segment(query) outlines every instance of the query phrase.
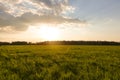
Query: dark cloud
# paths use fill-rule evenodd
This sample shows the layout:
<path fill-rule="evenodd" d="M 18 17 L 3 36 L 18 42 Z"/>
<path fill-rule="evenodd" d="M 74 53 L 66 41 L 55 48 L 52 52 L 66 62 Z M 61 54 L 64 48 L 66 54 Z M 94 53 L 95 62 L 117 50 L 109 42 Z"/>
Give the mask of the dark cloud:
<path fill-rule="evenodd" d="M 0 27 L 3 28 L 1 27 L 6 27 L 10 26 L 12 29 L 21 31 L 26 30 L 28 26 L 21 20 L 20 20 L 16 17 L 13 16 L 5 12 L 1 12 L 0 15 Z"/>
<path fill-rule="evenodd" d="M 44 5 L 52 10 L 52 14 L 57 15 L 58 15 L 65 11 L 68 7 L 71 8 L 73 8 L 69 6 L 68 1 L 69 0 L 30 0 L 33 2 L 39 4 L 43 3 Z"/>
<path fill-rule="evenodd" d="M 7 9 L 1 2 L 0 4 L 0 13 L 2 11 L 6 11 Z"/>
<path fill-rule="evenodd" d="M 33 25 L 42 23 L 51 24 L 56 24 L 71 23 L 78 23 L 76 24 L 86 23 L 82 21 L 81 21 L 78 19 L 72 19 L 64 18 L 60 16 L 48 15 L 44 15 L 40 16 L 36 14 L 28 13 L 26 13 L 19 17 L 15 17 L 7 13 L 3 12 L 1 13 L 0 14 L 0 27 L 3 27 L 12 26 L 12 29 L 17 30 L 26 30 L 29 25 Z"/>

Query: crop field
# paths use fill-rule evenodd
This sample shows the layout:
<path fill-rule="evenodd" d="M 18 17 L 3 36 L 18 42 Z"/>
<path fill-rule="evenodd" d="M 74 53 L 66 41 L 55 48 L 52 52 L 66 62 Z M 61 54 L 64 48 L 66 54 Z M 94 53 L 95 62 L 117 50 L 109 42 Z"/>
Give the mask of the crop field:
<path fill-rule="evenodd" d="M 0 46 L 0 80 L 120 80 L 120 46 L 99 46 L 71 45 L 7 45 L 5 46 Z"/>

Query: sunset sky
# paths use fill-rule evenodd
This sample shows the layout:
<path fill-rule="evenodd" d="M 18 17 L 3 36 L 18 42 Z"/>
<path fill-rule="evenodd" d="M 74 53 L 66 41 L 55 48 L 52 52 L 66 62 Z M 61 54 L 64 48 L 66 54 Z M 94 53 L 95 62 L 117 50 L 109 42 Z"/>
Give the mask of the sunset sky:
<path fill-rule="evenodd" d="M 30 41 L 34 42 L 38 41 L 55 40 L 100 40 L 105 41 L 103 40 L 112 41 L 120 41 L 120 0 L 0 0 L 0 41 Z"/>

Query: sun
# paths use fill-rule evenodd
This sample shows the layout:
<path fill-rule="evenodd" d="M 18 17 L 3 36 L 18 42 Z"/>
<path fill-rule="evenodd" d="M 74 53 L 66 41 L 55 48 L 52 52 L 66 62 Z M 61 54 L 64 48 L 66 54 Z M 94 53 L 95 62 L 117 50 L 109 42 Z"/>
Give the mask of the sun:
<path fill-rule="evenodd" d="M 58 28 L 54 27 L 50 27 L 43 25 L 45 26 L 41 26 L 40 29 L 40 33 L 41 37 L 45 40 L 50 40 L 48 41 L 54 40 L 58 40 L 58 39 L 60 36 L 60 30 Z"/>

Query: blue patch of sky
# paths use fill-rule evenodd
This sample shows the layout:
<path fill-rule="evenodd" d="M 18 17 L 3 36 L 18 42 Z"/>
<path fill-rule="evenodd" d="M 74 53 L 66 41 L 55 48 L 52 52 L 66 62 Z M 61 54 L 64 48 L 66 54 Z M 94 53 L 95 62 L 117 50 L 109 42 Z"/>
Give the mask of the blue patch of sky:
<path fill-rule="evenodd" d="M 98 19 L 102 18 L 100 19 L 107 18 L 120 18 L 119 13 L 120 15 L 120 9 L 119 11 L 120 7 L 120 0 L 68 0 L 71 2 L 69 4 L 76 8 L 75 13 L 71 15 L 74 17 L 78 17 L 82 19 L 85 19 L 90 20 L 96 18 Z"/>

